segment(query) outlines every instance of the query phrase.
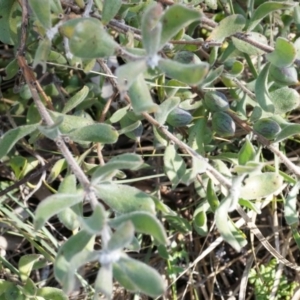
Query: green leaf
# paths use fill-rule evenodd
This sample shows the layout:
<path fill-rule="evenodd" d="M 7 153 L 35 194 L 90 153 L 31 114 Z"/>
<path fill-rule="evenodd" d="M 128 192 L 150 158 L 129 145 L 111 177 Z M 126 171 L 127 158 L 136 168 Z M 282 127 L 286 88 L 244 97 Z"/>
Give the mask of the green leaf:
<path fill-rule="evenodd" d="M 41 255 L 37 254 L 26 254 L 28 255 L 23 255 L 20 259 L 18 263 L 18 268 L 20 272 L 20 277 L 23 283 L 25 283 L 29 277 L 33 267 L 34 263 L 38 261 L 41 257 Z"/>
<path fill-rule="evenodd" d="M 160 44 L 160 49 L 171 39 L 183 28 L 187 26 L 196 21 L 201 21 L 202 13 L 196 10 L 188 8 L 186 6 L 175 4 L 168 8 L 161 19 L 161 22 L 163 26 L 161 35 Z"/>
<path fill-rule="evenodd" d="M 180 98 L 178 97 L 172 97 L 170 98 L 165 100 L 159 107 L 159 109 L 154 115 L 157 122 L 162 125 L 165 124 L 165 123 L 170 112 L 178 106 L 180 102 Z"/>
<path fill-rule="evenodd" d="M 122 223 L 122 225 L 118 227 L 111 237 L 107 245 L 107 251 L 111 252 L 125 248 L 129 245 L 130 245 L 133 239 L 134 235 L 134 225 L 129 221 Z"/>
<path fill-rule="evenodd" d="M 100 21 L 94 18 L 78 18 L 67 21 L 60 28 L 60 32 L 69 39 L 69 44 L 71 52 L 76 56 L 82 58 L 90 59 L 94 58 L 107 57 L 113 55 L 118 46 L 117 44 L 107 32 Z"/>
<path fill-rule="evenodd" d="M 276 66 L 272 65 L 271 64 L 269 72 L 271 79 L 272 79 L 277 83 L 281 85 L 294 85 L 298 83 L 298 77 L 297 70 L 294 66 L 278 68 Z"/>
<path fill-rule="evenodd" d="M 68 134 L 68 135 L 72 141 L 77 142 L 96 142 L 104 144 L 112 144 L 116 142 L 118 138 L 118 133 L 116 129 L 110 125 L 102 123 L 97 123 L 99 124 L 94 124 L 86 126 L 82 128 L 76 129 Z"/>
<path fill-rule="evenodd" d="M 42 24 L 44 28 L 49 29 L 52 27 L 51 16 L 50 5 L 50 1 L 48 0 L 28 0 L 28 3 L 38 21 Z"/>
<path fill-rule="evenodd" d="M 109 122 L 113 124 L 119 122 L 127 113 L 129 109 L 129 105 L 126 106 L 119 109 L 115 112 L 114 112 L 112 116 L 110 117 Z"/>
<path fill-rule="evenodd" d="M 145 59 L 129 62 L 117 68 L 116 73 L 118 85 L 119 88 L 121 93 L 127 91 L 131 86 L 137 79 L 141 73 L 145 72 L 147 69 L 147 64 Z"/>
<path fill-rule="evenodd" d="M 116 263 L 128 277 L 131 282 L 134 283 L 135 287 L 142 293 L 154 298 L 159 296 L 163 294 L 166 288 L 164 282 L 158 272 L 152 268 L 145 264 L 139 261 L 130 258 L 127 256 L 123 257 Z"/>
<path fill-rule="evenodd" d="M 58 194 L 52 195 L 48 197 L 39 204 L 35 213 L 35 220 L 34 224 L 35 230 L 39 230 L 42 226 L 43 227 L 46 221 L 53 216 L 64 210 L 64 209 L 72 206 L 83 201 L 84 197 L 84 193 L 83 192 L 79 192 L 75 194 L 74 193 L 66 194 Z"/>
<path fill-rule="evenodd" d="M 37 292 L 36 296 L 43 297 L 43 299 L 48 300 L 67 300 L 69 299 L 64 293 L 61 289 L 52 287 L 42 287 L 37 290 Z"/>
<path fill-rule="evenodd" d="M 228 225 L 232 222 L 231 221 L 228 217 L 228 212 L 232 204 L 232 200 L 230 194 L 229 196 L 225 198 L 221 201 L 220 205 L 215 212 L 215 216 L 216 228 L 217 226 L 219 232 L 225 241 L 231 245 L 236 251 L 240 252 L 242 248 L 243 247 L 247 244 L 247 240 L 245 239 L 241 240 L 237 238 L 236 229 L 232 226 Z"/>
<path fill-rule="evenodd" d="M 59 283 L 63 285 L 63 286 L 67 286 L 69 277 L 70 269 L 72 269 L 71 261 L 73 257 L 77 254 L 82 252 L 86 249 L 87 250 L 93 246 L 94 240 L 94 236 L 89 235 L 86 231 L 80 231 L 75 235 L 71 236 L 60 248 L 55 261 L 54 266 L 54 271 L 55 277 Z M 75 273 L 75 268 L 74 271 Z"/>
<path fill-rule="evenodd" d="M 274 142 L 279 142 L 288 138 L 292 136 L 296 135 L 300 133 L 300 124 L 290 124 L 286 126 L 285 126 L 277 136 Z"/>
<path fill-rule="evenodd" d="M 26 125 L 17 127 L 6 132 L 0 139 L 0 159 L 6 155 L 18 141 L 38 128 L 39 124 L 35 124 L 31 125 Z"/>
<path fill-rule="evenodd" d="M 60 135 L 59 126 L 63 124 L 64 119 L 63 115 L 61 115 L 55 120 L 54 124 L 49 126 L 47 125 L 42 125 L 38 126 L 39 131 L 45 136 L 50 139 L 53 140 L 54 140 Z"/>
<path fill-rule="evenodd" d="M 209 64 L 204 62 L 203 63 L 193 64 L 183 64 L 175 61 L 164 59 L 160 59 L 159 62 L 158 66 L 161 70 L 165 72 L 167 76 L 169 76 L 182 82 L 190 85 L 194 85 L 198 84 L 203 80 L 204 76 L 208 73 L 209 69 Z"/>
<path fill-rule="evenodd" d="M 5 68 L 5 72 L 6 76 L 2 78 L 5 80 L 8 80 L 13 78 L 18 73 L 19 69 L 18 61 L 15 59 L 13 59 L 7 64 Z"/>
<path fill-rule="evenodd" d="M 129 125 L 124 127 L 122 125 L 124 124 L 120 125 L 123 127 L 118 131 L 119 135 L 126 134 L 131 132 L 135 132 L 137 128 L 142 128 L 143 131 L 143 127 L 142 122 L 138 120 L 139 121 L 134 122 Z M 136 139 L 136 136 L 135 137 Z"/>
<path fill-rule="evenodd" d="M 42 67 L 42 73 L 45 73 L 47 68 L 46 63 L 48 61 L 48 57 L 50 53 L 51 47 L 51 41 L 47 38 L 45 38 L 41 40 L 40 39 L 38 47 L 35 53 L 33 65 L 32 67 L 34 68 L 38 65 L 41 65 Z"/>
<path fill-rule="evenodd" d="M 68 100 L 62 110 L 63 115 L 64 114 L 66 114 L 69 112 L 73 109 L 77 107 L 82 101 L 84 101 L 88 94 L 89 90 L 90 89 L 86 86 L 84 86 L 84 87 Z"/>
<path fill-rule="evenodd" d="M 206 236 L 208 232 L 207 219 L 207 217 L 206 212 L 205 212 L 201 210 L 200 211 L 193 215 L 193 226 L 197 233 L 202 236 Z"/>
<path fill-rule="evenodd" d="M 67 168 L 67 164 L 65 158 L 62 158 L 55 162 L 55 163 L 52 168 L 48 177 L 47 180 L 48 183 L 52 183 L 62 172 L 64 170 Z"/>
<path fill-rule="evenodd" d="M 273 194 L 281 187 L 283 182 L 283 178 L 278 174 L 270 172 L 266 172 L 264 173 L 255 175 L 248 177 L 250 178 L 245 179 L 245 184 L 241 189 L 240 194 L 240 198 L 247 200 L 262 198 L 266 197 Z"/>
<path fill-rule="evenodd" d="M 223 42 L 225 38 L 226 38 L 242 30 L 245 26 L 246 22 L 245 18 L 242 15 L 236 14 L 225 17 L 220 23 L 219 23 L 217 27 L 214 28 L 207 40 L 210 41 Z"/>
<path fill-rule="evenodd" d="M 219 205 L 220 205 L 219 200 L 216 194 L 214 185 L 211 179 L 208 180 L 207 189 L 207 197 L 206 197 L 212 211 L 215 212 Z"/>
<path fill-rule="evenodd" d="M 109 221 L 109 225 L 115 228 L 121 226 L 124 222 L 131 221 L 135 228 L 135 231 L 150 235 L 154 238 L 157 244 L 167 244 L 167 239 L 165 231 L 162 225 L 153 214 L 146 211 L 136 211 L 134 212 L 130 212 L 121 216 L 115 218 Z"/>
<path fill-rule="evenodd" d="M 261 71 L 257 79 L 256 78 L 255 89 L 255 93 L 257 101 L 260 106 L 263 110 L 267 112 L 274 113 L 275 108 L 269 94 L 268 87 L 268 77 L 270 64 L 268 62 Z"/>
<path fill-rule="evenodd" d="M 1 1 L 0 2 L 0 10 L 1 14 L 0 23 L 0 40 L 3 44 L 7 44 L 12 45 L 14 44 L 10 31 L 10 20 L 11 12 L 13 11 L 14 5 L 17 1 L 7 0 L 3 0 Z"/>
<path fill-rule="evenodd" d="M 120 185 L 112 182 L 110 183 L 101 183 L 94 186 L 96 194 L 100 198 L 109 206 L 115 211 L 121 213 L 128 213 L 134 211 L 146 211 L 151 213 L 155 213 L 155 205 L 153 200 L 151 196 L 134 187 L 125 185 Z"/>
<path fill-rule="evenodd" d="M 115 17 L 121 7 L 122 3 L 122 0 L 104 0 L 103 4 L 102 17 L 102 21 L 104 25 L 108 23 Z"/>
<path fill-rule="evenodd" d="M 256 56 L 261 55 L 265 53 L 264 51 L 248 43 L 233 36 L 232 39 L 232 41 L 234 45 L 238 50 L 251 56 Z M 248 34 L 247 32 L 247 37 L 260 43 L 266 45 L 268 45 L 268 40 L 265 36 L 260 33 L 256 32 L 249 32 Z"/>
<path fill-rule="evenodd" d="M 245 140 L 245 141 L 242 147 L 239 152 L 238 157 L 238 163 L 241 165 L 246 165 L 247 162 L 251 161 L 255 158 L 256 152 L 252 144 L 249 140 L 247 136 Z"/>
<path fill-rule="evenodd" d="M 163 11 L 161 5 L 157 3 L 154 2 L 154 3 L 148 6 L 145 11 L 143 15 L 141 24 L 142 38 L 144 48 L 145 48 L 148 55 L 151 56 L 155 55 L 158 51 L 160 47 L 160 43 L 162 27 L 162 23 L 159 20 Z"/>
<path fill-rule="evenodd" d="M 251 31 L 253 29 L 260 23 L 262 19 L 272 12 L 278 10 L 284 9 L 288 9 L 295 6 L 296 5 L 295 3 L 267 1 L 267 2 L 262 3 L 255 11 L 248 25 L 247 26 L 247 31 Z"/>
<path fill-rule="evenodd" d="M 107 265 L 101 266 L 100 270 L 98 272 L 96 280 L 94 285 L 95 287 L 95 296 L 94 300 L 98 299 L 98 296 L 96 299 L 96 293 L 103 293 L 107 299 L 112 299 L 113 289 L 113 269 L 111 263 Z"/>
<path fill-rule="evenodd" d="M 166 148 L 164 154 L 164 169 L 166 174 L 172 183 L 172 188 L 174 189 L 180 182 L 186 171 L 186 166 L 184 161 L 180 155 L 178 154 L 174 144 L 169 144 Z"/>
<path fill-rule="evenodd" d="M 178 215 L 164 215 L 164 218 L 169 225 L 172 229 L 179 233 L 185 234 L 190 232 L 192 231 L 192 227 L 187 219 Z"/>
<path fill-rule="evenodd" d="M 127 290 L 133 292 L 138 292 L 139 290 L 134 283 L 127 275 L 123 269 L 118 263 L 114 263 L 113 266 L 113 277 Z"/>
<path fill-rule="evenodd" d="M 66 134 L 75 129 L 79 129 L 90 125 L 95 124 L 95 123 L 92 119 L 84 117 L 78 116 L 68 115 L 48 110 L 48 111 L 54 122 L 60 121 L 62 117 L 63 119 L 62 123 L 59 127 L 59 131 L 60 129 L 61 133 Z"/>
<path fill-rule="evenodd" d="M 136 114 L 139 114 L 143 112 L 146 112 L 150 113 L 155 112 L 158 110 L 158 105 L 153 102 L 152 98 L 150 93 L 146 82 L 143 75 L 141 74 L 137 77 L 136 81 L 134 81 L 129 89 L 128 93 L 130 97 L 131 103 L 133 109 Z"/>
<path fill-rule="evenodd" d="M 274 105 L 275 110 L 274 114 L 284 114 L 291 111 L 299 106 L 300 102 L 300 100 L 299 93 L 294 89 L 286 87 L 284 87 L 271 92 L 269 93 L 270 97 Z"/>
<path fill-rule="evenodd" d="M 9 290 L 15 286 L 12 282 L 6 281 L 2 279 L 0 279 L 0 295 L 2 296 L 5 292 Z M 4 300 L 4 299 L 6 300 L 6 298 L 2 299 Z"/>
<path fill-rule="evenodd" d="M 118 170 L 125 169 L 127 169 L 134 170 L 138 168 L 143 164 L 143 160 L 142 159 L 139 155 L 131 153 L 127 153 L 120 155 L 116 156 L 109 160 L 107 164 L 106 165 L 97 167 L 94 171 L 92 177 L 92 184 L 97 184 L 98 182 L 111 179 L 116 174 Z"/>
<path fill-rule="evenodd" d="M 81 218 L 81 228 L 87 232 L 92 235 L 99 235 L 105 224 L 106 220 L 106 215 L 105 210 L 101 203 L 97 203 L 97 204 L 93 209 L 93 214 L 90 216 Z"/>
<path fill-rule="evenodd" d="M 62 8 L 60 0 L 51 0 L 50 3 L 50 7 L 53 12 L 57 14 L 63 13 L 64 12 Z"/>
<path fill-rule="evenodd" d="M 276 41 L 275 48 L 275 49 L 272 53 L 266 54 L 266 56 L 267 60 L 271 62 L 274 65 L 278 67 L 284 67 L 289 66 L 293 63 L 296 58 L 296 50 L 293 44 L 293 43 L 286 39 L 281 37 L 278 37 Z"/>
<path fill-rule="evenodd" d="M 299 213 L 297 207 L 297 198 L 299 191 L 300 186 L 300 182 L 298 181 L 289 192 L 287 196 L 284 200 L 284 213 L 285 219 L 287 223 L 289 226 L 298 225 L 299 223 Z"/>

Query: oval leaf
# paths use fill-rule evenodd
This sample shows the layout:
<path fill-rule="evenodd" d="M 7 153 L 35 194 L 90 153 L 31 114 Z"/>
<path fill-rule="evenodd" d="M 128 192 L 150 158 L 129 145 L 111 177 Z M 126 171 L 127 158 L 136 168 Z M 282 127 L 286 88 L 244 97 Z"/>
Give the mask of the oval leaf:
<path fill-rule="evenodd" d="M 163 25 L 160 42 L 160 49 L 173 37 L 183 28 L 187 26 L 193 22 L 198 21 L 200 22 L 202 15 L 199 11 L 195 10 L 179 4 L 175 4 L 170 7 L 166 11 L 161 19 L 161 22 Z"/>
<path fill-rule="evenodd" d="M 104 0 L 102 14 L 102 20 L 103 24 L 107 24 L 111 19 L 113 19 L 118 12 L 122 4 L 122 0 Z"/>
<path fill-rule="evenodd" d="M 143 75 L 141 73 L 137 78 L 135 82 L 133 83 L 129 89 L 128 93 L 130 97 L 132 107 L 135 113 L 139 114 L 143 112 L 155 112 L 158 110 L 158 106 L 153 101 L 146 82 Z"/>
<path fill-rule="evenodd" d="M 78 18 L 67 21 L 60 28 L 60 32 L 65 36 L 69 38 L 69 44 L 71 52 L 77 57 L 90 59 L 94 58 L 107 57 L 113 55 L 118 46 L 117 44 L 107 32 L 100 21 L 94 18 Z"/>
<path fill-rule="evenodd" d="M 83 128 L 76 129 L 68 134 L 68 135 L 72 141 L 77 142 L 98 142 L 104 144 L 112 144 L 116 142 L 119 136 L 117 130 L 113 127 L 111 125 L 105 124 L 101 123 L 103 124 L 95 124 L 83 127 Z"/>
<path fill-rule="evenodd" d="M 43 26 L 44 28 L 49 29 L 52 27 L 51 16 L 50 5 L 50 1 L 46 0 L 28 0 L 28 3 L 33 12 L 35 16 Z"/>
<path fill-rule="evenodd" d="M 275 142 L 279 142 L 288 138 L 292 136 L 300 133 L 300 124 L 290 124 L 286 126 L 285 126 L 277 136 L 275 140 Z"/>
<path fill-rule="evenodd" d="M 242 198 L 248 200 L 261 198 L 266 197 L 273 194 L 281 187 L 283 182 L 283 179 L 279 174 L 268 172 L 256 175 L 250 177 L 245 180 L 245 185 L 241 187 L 240 198 Z"/>
<path fill-rule="evenodd" d="M 275 109 L 274 108 L 273 102 L 271 100 L 268 89 L 268 77 L 270 64 L 266 64 L 260 73 L 257 79 L 256 78 L 255 89 L 255 93 L 257 101 L 261 108 L 267 112 L 269 112 L 273 113 Z"/>
<path fill-rule="evenodd" d="M 39 124 L 35 124 L 31 125 L 26 125 L 17 127 L 6 132 L 0 139 L 0 159 L 7 154 L 18 141 L 38 128 Z"/>
<path fill-rule="evenodd" d="M 73 96 L 69 99 L 62 110 L 62 113 L 65 114 L 69 112 L 73 109 L 77 107 L 81 102 L 85 100 L 86 96 L 88 95 L 89 89 L 87 86 L 85 86 Z"/>
<path fill-rule="evenodd" d="M 284 67 L 289 66 L 293 63 L 296 58 L 296 49 L 293 44 L 293 43 L 286 39 L 281 37 L 278 37 L 276 41 L 275 48 L 275 50 L 271 53 L 267 54 L 266 57 L 272 64 L 278 67 Z"/>
<path fill-rule="evenodd" d="M 163 71 L 169 76 L 182 82 L 187 84 L 194 85 L 199 84 L 208 72 L 209 70 L 209 64 L 204 62 L 203 63 L 193 64 L 183 64 L 175 61 L 163 59 L 160 59 L 158 66 L 162 71 Z"/>
<path fill-rule="evenodd" d="M 260 23 L 262 19 L 272 12 L 277 10 L 284 9 L 288 9 L 296 5 L 295 3 L 282 2 L 278 2 L 268 1 L 259 6 L 255 11 L 247 27 L 248 32 L 249 31 L 253 29 Z"/>
<path fill-rule="evenodd" d="M 135 212 L 131 212 L 115 218 L 109 221 L 110 226 L 115 227 L 121 226 L 124 222 L 131 221 L 134 226 L 136 231 L 153 236 L 155 240 L 158 244 L 167 244 L 167 239 L 166 234 L 164 228 L 160 222 L 158 221 L 156 217 L 148 212 L 144 211 L 137 211 Z"/>
<path fill-rule="evenodd" d="M 225 17 L 220 23 L 219 23 L 217 27 L 214 28 L 207 40 L 208 41 L 212 40 L 213 41 L 219 42 L 223 42 L 225 38 L 226 38 L 242 30 L 245 26 L 246 22 L 245 18 L 242 15 L 236 14 Z"/>
<path fill-rule="evenodd" d="M 114 183 L 101 183 L 95 186 L 94 186 L 97 196 L 100 198 L 109 206 L 115 211 L 121 213 L 128 213 L 134 211 L 147 211 L 151 213 L 155 213 L 155 205 L 153 200 L 151 196 L 134 187 L 125 185 L 121 185 Z"/>
<path fill-rule="evenodd" d="M 163 280 L 158 272 L 149 266 L 139 261 L 132 259 L 128 257 L 122 257 L 117 263 L 123 271 L 128 277 L 131 282 L 137 287 L 139 291 L 149 296 L 154 298 L 159 296 L 163 294 L 166 288 Z"/>
<path fill-rule="evenodd" d="M 83 201 L 84 197 L 84 192 L 79 192 L 81 193 L 71 194 L 57 194 L 49 196 L 38 205 L 35 215 L 35 220 L 34 224 L 35 230 L 39 230 L 45 223 L 48 219 L 62 211 L 66 208 L 74 205 Z"/>

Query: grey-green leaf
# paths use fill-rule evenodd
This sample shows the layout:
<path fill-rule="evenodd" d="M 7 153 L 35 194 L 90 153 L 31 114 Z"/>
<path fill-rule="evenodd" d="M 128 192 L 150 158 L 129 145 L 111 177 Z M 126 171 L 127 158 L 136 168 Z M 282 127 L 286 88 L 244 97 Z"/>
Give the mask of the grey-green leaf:
<path fill-rule="evenodd" d="M 150 235 L 154 238 L 157 244 L 167 244 L 167 237 L 163 226 L 153 214 L 146 211 L 135 211 L 116 217 L 109 221 L 109 225 L 115 228 L 121 226 L 124 222 L 131 221 L 135 228 L 135 231 Z"/>
<path fill-rule="evenodd" d="M 106 24 L 113 19 L 118 12 L 121 7 L 122 3 L 122 0 L 104 0 L 102 14 L 102 20 L 103 24 Z"/>
<path fill-rule="evenodd" d="M 92 176 L 92 183 L 95 184 L 102 181 L 111 179 L 117 172 L 119 170 L 126 169 L 130 169 L 130 170 L 139 168 L 142 165 L 143 161 L 141 157 L 139 155 L 131 153 L 128 153 L 120 155 L 114 157 L 108 161 L 108 163 L 103 166 L 100 166 L 95 169 Z"/>
<path fill-rule="evenodd" d="M 51 1 L 45 0 L 28 0 L 29 5 L 33 12 L 35 16 L 44 27 L 46 29 L 50 29 L 52 25 L 51 19 L 50 2 Z"/>
<path fill-rule="evenodd" d="M 68 300 L 68 298 L 62 290 L 58 288 L 50 287 L 44 287 L 37 289 L 37 291 L 36 296 L 43 297 L 43 299 L 48 300 Z"/>
<path fill-rule="evenodd" d="M 85 100 L 86 96 L 88 95 L 89 89 L 87 86 L 85 86 L 73 96 L 69 99 L 68 100 L 62 110 L 62 113 L 65 114 L 69 112 L 73 109 L 77 107 L 81 102 Z"/>
<path fill-rule="evenodd" d="M 169 60 L 165 59 L 160 59 L 158 66 L 161 70 L 165 72 L 167 75 L 184 83 L 191 85 L 195 85 L 200 83 L 204 78 L 208 72 L 209 70 L 209 64 L 204 62 L 203 63 L 193 64 L 183 64 L 176 61 Z"/>
<path fill-rule="evenodd" d="M 235 227 L 228 225 L 232 222 L 231 221 L 228 216 L 228 212 L 230 208 L 232 200 L 230 195 L 225 198 L 224 198 L 215 212 L 215 218 L 216 226 L 221 235 L 225 241 L 231 245 L 235 250 L 239 252 L 247 243 L 247 239 L 238 239 L 236 234 L 237 232 Z"/>
<path fill-rule="evenodd" d="M 103 57 L 107 57 L 113 55 L 118 46 L 111 36 L 109 35 L 100 21 L 94 18 L 75 18 L 77 19 L 72 19 L 64 23 L 60 28 L 60 32 L 69 39 L 69 43 L 71 52 L 76 56 L 82 58 L 90 59 Z"/>
<path fill-rule="evenodd" d="M 248 200 L 261 198 L 266 197 L 273 194 L 281 187 L 283 182 L 283 178 L 278 174 L 270 172 L 266 172 L 264 173 L 255 175 L 248 177 L 250 178 L 245 179 L 245 185 L 241 187 L 240 198 L 242 198 Z"/>
<path fill-rule="evenodd" d="M 127 221 L 122 224 L 122 225 L 118 227 L 111 237 L 107 245 L 107 251 L 111 252 L 113 251 L 120 250 L 127 247 L 132 242 L 134 235 L 134 229 L 135 229 L 133 224 L 131 221 Z"/>
<path fill-rule="evenodd" d="M 172 188 L 174 189 L 180 182 L 186 171 L 186 168 L 185 163 L 181 156 L 178 154 L 174 144 L 170 144 L 166 147 L 164 155 L 164 169 L 166 174 L 172 183 Z"/>
<path fill-rule="evenodd" d="M 170 7 L 166 11 L 161 19 L 161 22 L 163 25 L 160 43 L 160 49 L 173 37 L 183 28 L 187 26 L 193 22 L 198 21 L 200 22 L 202 15 L 203 14 L 198 11 L 179 4 L 175 4 Z"/>
<path fill-rule="evenodd" d="M 246 22 L 245 18 L 242 15 L 236 14 L 225 17 L 220 23 L 219 23 L 217 27 L 214 28 L 207 40 L 210 41 L 223 42 L 225 38 L 226 38 L 242 30 L 245 26 Z"/>
<path fill-rule="evenodd" d="M 255 11 L 247 27 L 247 31 L 251 31 L 253 29 L 260 23 L 262 19 L 272 12 L 277 10 L 284 9 L 288 9 L 295 6 L 297 4 L 288 2 L 282 2 L 268 1 L 263 3 L 255 10 Z"/>
<path fill-rule="evenodd" d="M 83 127 L 75 130 L 69 133 L 68 134 L 68 135 L 72 141 L 77 142 L 96 142 L 104 144 L 112 144 L 116 142 L 118 138 L 119 135 L 116 129 L 110 125 L 102 123 L 97 123 L 99 124 L 94 124 Z"/>
<path fill-rule="evenodd" d="M 278 37 L 276 41 L 275 48 L 273 52 L 266 55 L 266 58 L 274 65 L 278 67 L 284 67 L 289 66 L 293 63 L 296 58 L 296 49 L 292 42 L 284 38 L 280 37 Z"/>
<path fill-rule="evenodd" d="M 261 108 L 267 112 L 273 113 L 275 109 L 272 101 L 269 94 L 268 85 L 268 77 L 270 64 L 266 64 L 262 70 L 261 71 L 257 79 L 256 78 L 255 89 L 255 93 L 257 101 Z"/>
<path fill-rule="evenodd" d="M 286 125 L 277 136 L 275 140 L 275 142 L 279 142 L 288 138 L 294 135 L 296 135 L 300 133 L 300 124 L 288 124 L 290 125 Z"/>
<path fill-rule="evenodd" d="M 158 109 L 158 105 L 153 102 L 151 95 L 146 82 L 143 75 L 141 74 L 140 74 L 135 81 L 134 81 L 129 89 L 128 93 L 130 97 L 132 107 L 135 113 L 150 112 L 148 113 L 156 112 Z"/>
<path fill-rule="evenodd" d="M 93 213 L 91 216 L 87 217 L 82 217 L 81 219 L 82 229 L 88 232 L 89 234 L 93 235 L 99 235 L 104 226 L 104 225 L 106 221 L 106 215 L 105 210 L 101 203 L 97 203 L 97 204 L 93 209 Z"/>
<path fill-rule="evenodd" d="M 300 97 L 298 92 L 294 89 L 286 87 L 284 87 L 271 92 L 270 93 L 270 97 L 274 105 L 275 110 L 274 114 L 284 114 L 291 111 L 299 106 L 300 102 Z"/>
<path fill-rule="evenodd" d="M 17 127 L 6 132 L 0 139 L 0 159 L 6 155 L 18 141 L 38 128 L 39 124 L 35 124 L 31 125 L 26 125 Z"/>
<path fill-rule="evenodd" d="M 57 214 L 65 209 L 65 208 L 70 207 L 78 203 L 83 201 L 84 197 L 84 193 L 83 192 L 79 192 L 75 194 L 60 194 L 60 193 L 53 195 L 49 196 L 38 205 L 35 215 L 35 219 L 34 226 L 36 230 L 39 230 L 45 223 L 48 219 Z"/>
<path fill-rule="evenodd" d="M 155 213 L 155 205 L 153 200 L 151 196 L 134 187 L 125 185 L 120 185 L 112 182 L 110 183 L 101 183 L 94 186 L 96 194 L 100 198 L 109 206 L 115 211 L 121 213 L 128 213 L 134 211 L 147 211 L 151 213 Z"/>
<path fill-rule="evenodd" d="M 133 282 L 137 289 L 142 293 L 154 298 L 159 296 L 163 294 L 166 288 L 163 280 L 160 275 L 156 270 L 145 264 L 137 260 L 127 257 L 122 257 L 117 263 L 123 271 L 128 277 L 131 282 Z"/>
<path fill-rule="evenodd" d="M 180 98 L 178 97 L 171 97 L 162 102 L 162 104 L 160 104 L 159 111 L 155 113 L 155 118 L 157 121 L 158 122 L 163 125 L 166 121 L 168 114 L 179 105 L 180 101 Z"/>
<path fill-rule="evenodd" d="M 297 198 L 299 191 L 300 186 L 300 182 L 298 181 L 289 192 L 287 196 L 284 201 L 284 213 L 285 219 L 288 225 L 290 226 L 299 224 L 299 213 L 297 207 Z"/>
<path fill-rule="evenodd" d="M 162 7 L 160 4 L 154 2 L 154 3 L 149 5 L 146 9 L 143 15 L 142 20 L 141 28 L 143 45 L 146 50 L 147 54 L 150 56 L 154 55 L 158 52 L 160 45 L 161 33 L 162 29 L 162 25 L 159 19 L 160 19 L 162 12 L 163 12 Z"/>
<path fill-rule="evenodd" d="M 129 62 L 117 68 L 116 72 L 117 80 L 120 91 L 120 92 L 124 92 L 127 91 L 139 76 L 142 73 L 147 70 L 147 64 L 145 59 L 140 59 L 140 60 Z"/>

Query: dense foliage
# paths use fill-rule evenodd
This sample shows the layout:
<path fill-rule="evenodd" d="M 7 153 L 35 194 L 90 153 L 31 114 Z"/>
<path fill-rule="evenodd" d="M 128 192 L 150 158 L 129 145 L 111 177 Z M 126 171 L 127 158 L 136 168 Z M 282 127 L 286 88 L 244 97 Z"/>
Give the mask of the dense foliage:
<path fill-rule="evenodd" d="M 296 286 L 293 270 L 299 271 L 297 260 L 300 245 L 297 204 L 300 170 L 296 163 L 300 129 L 296 114 L 300 101 L 298 90 L 298 68 L 300 61 L 300 9 L 298 1 L 170 0 L 153 1 L 149 0 L 0 0 L 0 68 L 1 96 L 0 107 L 2 134 L 0 141 L 1 177 L 0 188 L 3 241 L 0 247 L 8 251 L 1 256 L 0 297 L 4 299 L 67 299 L 67 297 L 97 299 L 101 295 L 107 298 L 160 297 L 167 299 L 214 299 L 231 295 L 244 299 L 252 293 L 259 299 L 290 298 Z M 233 276 L 218 270 L 217 264 L 230 265 L 243 256 L 247 260 L 234 269 Z M 9 253 L 17 246 L 20 250 L 17 259 Z M 270 227 L 261 232 L 255 221 Z M 231 293 L 219 284 L 220 277 Z M 267 256 L 258 263 L 259 253 Z M 271 272 L 272 280 L 263 279 Z M 215 261 L 205 260 L 209 254 Z M 239 286 L 232 290 L 229 283 Z M 284 269 L 287 273 L 280 281 Z"/>

